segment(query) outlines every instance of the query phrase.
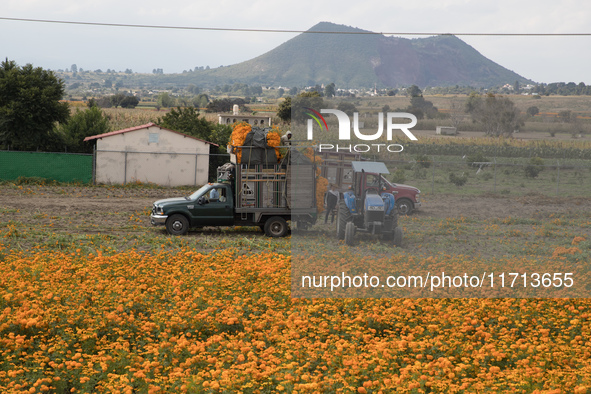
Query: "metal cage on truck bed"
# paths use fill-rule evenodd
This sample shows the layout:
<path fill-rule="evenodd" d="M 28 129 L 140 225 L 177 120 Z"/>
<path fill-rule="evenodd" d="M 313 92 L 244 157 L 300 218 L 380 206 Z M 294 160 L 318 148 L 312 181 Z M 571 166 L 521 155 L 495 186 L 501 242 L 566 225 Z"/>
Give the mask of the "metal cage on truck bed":
<path fill-rule="evenodd" d="M 236 208 L 279 208 L 288 209 L 286 182 L 287 184 L 286 168 L 281 165 L 250 165 L 242 164 L 237 166 L 236 189 Z"/>
<path fill-rule="evenodd" d="M 294 148 L 290 148 L 279 164 L 227 164 L 218 168 L 218 181 L 232 184 L 236 200 L 235 205 L 235 211 L 240 220 L 251 222 L 258 222 L 271 215 L 283 216 L 286 220 L 314 222 L 317 214 L 316 197 L 316 185 L 317 169 L 315 163 Z"/>

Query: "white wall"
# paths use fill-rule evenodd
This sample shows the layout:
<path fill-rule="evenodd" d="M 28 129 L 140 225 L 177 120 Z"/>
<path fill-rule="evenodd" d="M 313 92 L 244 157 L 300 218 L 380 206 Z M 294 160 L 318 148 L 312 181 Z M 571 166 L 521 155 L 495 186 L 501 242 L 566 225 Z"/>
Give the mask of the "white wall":
<path fill-rule="evenodd" d="M 96 182 L 121 184 L 139 181 L 144 183 L 149 182 L 167 186 L 194 185 L 201 185 L 207 183 L 209 163 L 209 144 L 156 126 L 109 136 L 97 140 L 96 171 Z"/>

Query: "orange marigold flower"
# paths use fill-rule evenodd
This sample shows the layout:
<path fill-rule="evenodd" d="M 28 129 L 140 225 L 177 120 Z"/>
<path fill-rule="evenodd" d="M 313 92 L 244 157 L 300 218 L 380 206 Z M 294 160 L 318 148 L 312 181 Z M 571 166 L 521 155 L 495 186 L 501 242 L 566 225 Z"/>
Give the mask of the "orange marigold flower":
<path fill-rule="evenodd" d="M 577 245 L 581 242 L 585 241 L 586 239 L 584 237 L 580 236 L 577 236 L 573 239 L 572 244 L 573 245 Z"/>

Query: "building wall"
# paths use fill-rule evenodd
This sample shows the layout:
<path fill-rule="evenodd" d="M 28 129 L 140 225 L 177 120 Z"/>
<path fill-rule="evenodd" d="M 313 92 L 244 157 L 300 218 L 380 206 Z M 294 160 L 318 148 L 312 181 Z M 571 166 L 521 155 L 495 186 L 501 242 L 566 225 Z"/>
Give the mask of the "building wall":
<path fill-rule="evenodd" d="M 209 159 L 209 144 L 155 126 L 106 137 L 97 140 L 96 169 L 96 183 L 108 183 L 124 184 L 137 181 L 154 183 L 165 186 L 200 185 L 207 183 L 208 179 Z"/>
<path fill-rule="evenodd" d="M 267 116 L 245 115 L 225 115 L 221 114 L 218 116 L 219 120 L 219 124 L 231 125 L 238 122 L 244 122 L 248 123 L 252 126 L 263 127 L 271 127 L 271 117 Z"/>

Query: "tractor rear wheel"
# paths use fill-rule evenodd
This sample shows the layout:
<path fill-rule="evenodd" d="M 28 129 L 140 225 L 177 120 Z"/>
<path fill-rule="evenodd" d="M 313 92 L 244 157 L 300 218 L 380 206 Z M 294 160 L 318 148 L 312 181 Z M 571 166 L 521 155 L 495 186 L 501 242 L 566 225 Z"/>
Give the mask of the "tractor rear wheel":
<path fill-rule="evenodd" d="M 397 210 L 395 209 L 394 209 L 391 214 L 392 216 L 392 229 L 394 229 L 398 227 L 398 221 L 399 215 Z"/>
<path fill-rule="evenodd" d="M 350 246 L 354 246 L 355 244 L 355 237 L 354 239 L 355 231 L 355 226 L 353 222 L 349 222 L 346 224 L 345 235 L 345 243 Z"/>
<path fill-rule="evenodd" d="M 346 227 L 347 223 L 352 221 L 352 217 L 351 213 L 342 198 L 339 203 L 338 209 L 337 220 L 337 239 L 341 240 L 345 239 L 345 235 Z"/>
<path fill-rule="evenodd" d="M 401 228 L 399 227 L 395 227 L 393 233 L 393 244 L 397 247 L 401 247 L 402 245 L 403 233 Z"/>

